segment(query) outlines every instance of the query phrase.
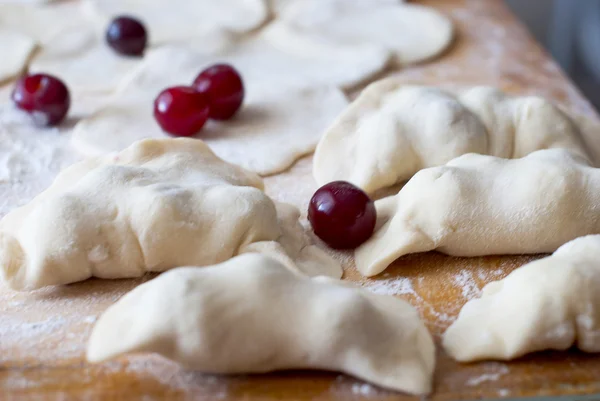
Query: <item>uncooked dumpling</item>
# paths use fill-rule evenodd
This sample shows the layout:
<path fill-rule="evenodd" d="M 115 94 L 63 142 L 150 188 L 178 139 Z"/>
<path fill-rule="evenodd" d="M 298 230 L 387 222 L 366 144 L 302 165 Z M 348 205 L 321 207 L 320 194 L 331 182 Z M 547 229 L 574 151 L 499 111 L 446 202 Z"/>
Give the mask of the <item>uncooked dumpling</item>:
<path fill-rule="evenodd" d="M 148 31 L 151 45 L 162 45 L 166 43 L 208 40 L 220 35 L 230 33 L 246 33 L 259 27 L 267 20 L 269 12 L 265 0 L 118 0 L 84 0 L 84 8 L 89 17 L 95 22 L 98 31 L 103 33 L 114 16 L 125 15 L 132 15 L 144 23 Z"/>
<path fill-rule="evenodd" d="M 484 288 L 481 298 L 469 301 L 462 309 L 458 318 L 445 333 L 443 342 L 446 350 L 454 359 L 464 362 L 488 359 L 510 360 L 529 353 L 548 349 L 565 350 L 575 345 L 584 352 L 600 352 L 600 292 L 600 236 L 595 235 L 577 239 L 562 246 L 551 256 L 531 263 L 516 270 L 503 280 L 491 283 Z"/>
<path fill-rule="evenodd" d="M 18 32 L 4 31 L 0 29 L 0 53 L 2 57 L 0 64 L 0 84 L 18 76 L 25 68 L 30 56 L 35 49 L 36 45 L 35 41 L 29 37 Z"/>
<path fill-rule="evenodd" d="M 434 342 L 415 309 L 403 301 L 392 296 L 374 294 L 340 281 L 324 277 L 310 278 L 294 274 L 273 259 L 260 255 L 243 255 L 216 266 L 201 269 L 190 267 L 176 269 L 136 288 L 107 310 L 99 319 L 91 335 L 86 355 L 90 362 L 99 362 L 132 352 L 156 353 L 182 364 L 187 368 L 209 373 L 261 373 L 285 369 L 318 369 L 344 372 L 386 388 L 416 394 L 430 393 L 435 360 Z"/>
<path fill-rule="evenodd" d="M 355 252 L 357 269 L 364 275 L 372 276 L 381 272 L 396 259 L 406 254 L 435 250 L 453 256 L 475 256 L 505 254 L 551 253 L 567 242 L 581 236 L 600 233 L 600 219 L 597 214 L 600 203 L 600 170 L 590 166 L 584 158 L 565 149 L 549 149 L 535 152 L 523 158 L 512 160 L 474 154 L 463 155 L 444 166 L 422 170 L 409 181 L 397 195 L 376 202 L 378 220 L 375 234 Z"/>
<path fill-rule="evenodd" d="M 331 0 L 306 0 L 294 2 L 280 11 L 278 20 L 274 23 L 278 28 L 271 33 L 267 33 L 268 41 L 291 52 L 309 55 L 313 53 L 313 47 L 325 42 L 347 47 L 371 45 L 385 49 L 390 53 L 397 64 L 408 64 L 428 59 L 440 53 L 449 46 L 453 37 L 453 27 L 451 21 L 431 8 L 413 4 L 403 4 L 397 1 Z"/>
<path fill-rule="evenodd" d="M 88 93 L 108 93 L 114 91 L 118 86 L 123 78 L 127 75 L 141 62 L 141 58 L 123 56 L 118 54 L 101 41 L 96 38 L 95 33 L 86 26 L 81 25 L 66 28 L 47 41 L 34 58 L 29 68 L 31 73 L 48 73 L 59 77 L 65 81 L 76 97 L 81 94 Z"/>
<path fill-rule="evenodd" d="M 552 148 L 566 148 L 588 157 L 580 128 L 565 113 L 551 103 L 539 97 L 512 97 L 490 87 L 475 87 L 450 93 L 436 88 L 405 85 L 398 79 L 392 78 L 372 84 L 345 110 L 325 133 L 315 152 L 313 174 L 319 185 L 336 180 L 350 181 L 370 193 L 407 180 L 418 171 L 425 168 L 443 165 L 454 158 L 467 153 L 487 154 L 504 158 L 519 158 L 537 150 Z"/>
<path fill-rule="evenodd" d="M 287 263 L 290 269 L 303 271 L 302 263 L 294 263 L 293 257 L 308 264 L 307 270 L 314 272 L 314 263 L 309 256 L 322 253 L 312 248 L 302 235 L 294 235 L 300 245 L 282 237 L 287 230 L 301 229 L 300 225 L 283 229 L 281 223 L 290 221 L 288 209 L 280 220 L 275 203 L 262 192 L 263 182 L 258 176 L 218 159 L 202 141 L 190 139 L 142 140 L 120 153 L 81 162 L 63 171 L 51 187 L 28 204 L 10 213 L 0 221 L 0 277 L 14 290 L 31 290 L 45 286 L 71 283 L 92 277 L 109 278 L 138 277 L 149 271 L 162 271 L 182 265 L 208 265 L 224 261 L 239 253 L 265 250 Z M 323 265 L 323 271 L 315 273 L 341 277 L 341 267 L 333 260 L 323 257 L 317 261 Z"/>
<path fill-rule="evenodd" d="M 303 87 L 291 87 L 274 84 L 272 80 L 259 78 L 245 67 L 251 68 L 251 59 L 246 62 L 234 63 L 240 69 L 246 83 L 246 98 L 241 110 L 234 119 L 222 122 L 210 121 L 197 136 L 203 140 L 224 160 L 235 163 L 262 175 L 268 175 L 282 171 L 290 166 L 300 157 L 313 151 L 320 138 L 321 133 L 347 104 L 344 94 L 333 86 Z M 153 100 L 164 87 L 192 82 L 199 71 L 216 60 L 185 49 L 169 48 L 158 50 L 151 54 L 129 82 L 107 105 L 79 123 L 75 128 L 72 139 L 74 147 L 87 154 L 99 154 L 120 150 L 141 138 L 163 138 L 167 136 L 156 122 L 152 114 Z"/>

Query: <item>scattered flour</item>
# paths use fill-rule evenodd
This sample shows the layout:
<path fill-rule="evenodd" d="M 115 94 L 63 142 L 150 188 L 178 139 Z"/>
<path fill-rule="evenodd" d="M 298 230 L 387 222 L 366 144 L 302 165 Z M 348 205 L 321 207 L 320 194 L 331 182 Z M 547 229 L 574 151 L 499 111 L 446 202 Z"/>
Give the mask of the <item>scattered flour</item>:
<path fill-rule="evenodd" d="M 472 273 L 467 271 L 462 271 L 454 276 L 453 280 L 455 284 L 461 288 L 462 295 L 465 299 L 470 300 L 480 295 L 480 288 L 474 280 Z"/>
<path fill-rule="evenodd" d="M 357 394 L 365 396 L 369 396 L 375 394 L 376 390 L 372 385 L 368 384 L 362 384 L 357 383 L 353 384 L 351 389 L 353 394 Z"/>
<path fill-rule="evenodd" d="M 411 294 L 416 295 L 414 290 L 410 279 L 406 278 L 398 277 L 400 278 L 391 278 L 380 280 L 371 280 L 365 283 L 362 283 L 363 286 L 373 292 L 378 294 L 393 295 L 402 295 Z"/>
<path fill-rule="evenodd" d="M 510 371 L 506 365 L 500 365 L 499 369 L 492 373 L 485 373 L 481 375 L 468 379 L 466 383 L 467 386 L 477 386 L 485 382 L 497 381 L 501 377 L 509 373 Z"/>
<path fill-rule="evenodd" d="M 497 392 L 498 396 L 501 397 L 506 397 L 510 396 L 511 392 L 509 389 L 499 389 Z"/>

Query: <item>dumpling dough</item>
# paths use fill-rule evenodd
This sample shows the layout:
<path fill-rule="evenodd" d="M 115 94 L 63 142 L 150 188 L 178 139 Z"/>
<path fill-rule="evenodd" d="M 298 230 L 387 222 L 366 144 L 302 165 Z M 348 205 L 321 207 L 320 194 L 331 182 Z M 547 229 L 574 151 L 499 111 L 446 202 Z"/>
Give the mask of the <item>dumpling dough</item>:
<path fill-rule="evenodd" d="M 0 85 L 17 76 L 24 70 L 31 55 L 36 48 L 36 44 L 34 40 L 27 36 L 16 32 L 6 31 L 0 30 L 0 53 L 2 56 L 2 60 L 0 63 Z"/>
<path fill-rule="evenodd" d="M 375 234 L 355 252 L 357 269 L 365 276 L 372 276 L 381 272 L 396 259 L 406 254 L 435 250 L 452 256 L 476 256 L 502 254 L 550 253 L 567 242 L 581 236 L 600 233 L 600 219 L 597 212 L 600 201 L 600 169 L 592 168 L 584 158 L 565 149 L 549 149 L 535 152 L 523 158 L 512 160 L 474 154 L 468 154 L 453 160 L 445 166 L 420 170 L 397 195 L 376 202 L 378 220 Z"/>
<path fill-rule="evenodd" d="M 306 261 L 309 272 L 314 272 L 314 263 L 309 256 L 322 253 L 305 242 L 297 243 L 281 237 L 285 232 L 279 222 L 290 221 L 288 205 L 280 221 L 274 202 L 262 192 L 263 182 L 258 176 L 218 159 L 202 141 L 190 139 L 142 140 L 120 153 L 77 163 L 59 174 L 52 186 L 28 204 L 11 212 L 0 221 L 0 277 L 14 290 L 31 290 L 45 286 L 72 283 L 92 277 L 111 278 L 139 277 L 148 271 L 162 271 L 182 265 L 208 265 L 224 261 L 239 253 L 265 250 L 287 263 L 290 269 L 303 270 L 303 266 L 290 260 Z M 324 256 L 318 258 L 323 270 L 315 273 L 341 277 L 341 266 Z M 301 229 L 297 221 L 284 230 Z M 304 241 L 305 237 L 298 234 L 295 240 Z"/>
<path fill-rule="evenodd" d="M 56 2 L 52 4 L 36 5 L 31 2 L 22 2 L 19 4 L 15 1 L 10 4 L 3 4 L 0 0 L 0 30 L 8 30 L 14 32 L 18 32 L 31 38 L 40 44 L 44 44 L 60 31 L 76 25 L 81 25 L 81 12 L 79 3 L 74 1 Z"/>
<path fill-rule="evenodd" d="M 347 101 L 343 93 L 335 87 L 292 87 L 275 84 L 270 79 L 257 77 L 245 67 L 252 68 L 250 59 L 235 64 L 241 71 L 246 83 L 246 98 L 242 109 L 234 119 L 223 122 L 210 121 L 197 136 L 203 140 L 224 160 L 235 163 L 262 175 L 278 173 L 288 168 L 300 157 L 313 151 L 320 138 L 322 132 L 347 105 Z M 214 59 L 180 48 L 165 48 L 150 54 L 142 67 L 107 105 L 79 123 L 73 131 L 72 142 L 77 149 L 88 155 L 96 155 L 119 150 L 142 138 L 163 138 L 167 137 L 156 122 L 151 112 L 156 95 L 166 87 L 193 81 L 196 75 Z"/>
<path fill-rule="evenodd" d="M 476 87 L 458 91 L 454 94 L 436 88 L 405 85 L 395 77 L 370 85 L 337 119 L 325 133 L 315 152 L 313 171 L 315 178 L 320 185 L 335 180 L 345 180 L 353 183 L 370 193 L 407 180 L 420 169 L 443 165 L 454 158 L 467 153 L 487 154 L 504 158 L 519 158 L 537 150 L 552 148 L 566 148 L 588 157 L 581 131 L 576 123 L 556 106 L 540 97 L 513 97 L 491 87 Z"/>
<path fill-rule="evenodd" d="M 75 93 L 75 97 L 88 93 L 108 93 L 116 90 L 121 81 L 125 77 L 141 62 L 141 58 L 120 56 L 112 50 L 103 42 L 97 39 L 94 32 L 87 27 L 82 25 L 64 29 L 48 40 L 34 58 L 29 68 L 31 73 L 48 73 L 59 77 L 66 82 L 70 89 Z"/>
<path fill-rule="evenodd" d="M 185 42 L 208 39 L 228 33 L 246 33 L 259 27 L 267 20 L 269 13 L 265 0 L 158 0 L 84 0 L 84 11 L 95 21 L 98 31 L 104 33 L 111 19 L 118 15 L 132 15 L 144 22 L 149 34 L 150 44 L 155 45 L 162 45 L 175 42 Z"/>
<path fill-rule="evenodd" d="M 209 373 L 260 373 L 285 369 L 318 369 L 344 372 L 386 388 L 416 394 L 429 394 L 435 362 L 435 350 L 432 338 L 413 307 L 392 296 L 374 294 L 340 281 L 324 277 L 311 278 L 295 275 L 274 260 L 260 255 L 243 255 L 219 265 L 201 269 L 190 267 L 176 269 L 136 288 L 107 310 L 99 319 L 91 335 L 87 352 L 88 361 L 97 362 L 133 352 L 154 352 L 180 363 L 187 368 Z"/>
<path fill-rule="evenodd" d="M 455 360 L 466 362 L 487 359 L 510 360 L 529 353 L 548 349 L 565 350 L 575 345 L 584 352 L 600 352 L 600 267 L 600 236 L 596 235 L 577 239 L 562 246 L 551 256 L 531 263 L 516 270 L 503 280 L 491 283 L 484 288 L 481 298 L 469 301 L 462 309 L 458 318 L 445 333 L 443 343 L 446 350 Z"/>
<path fill-rule="evenodd" d="M 276 16 L 283 15 L 285 16 L 284 11 L 285 13 L 286 8 L 296 6 L 297 7 L 296 3 L 300 3 L 306 0 L 268 0 L 267 2 L 272 14 Z M 344 0 L 348 3 L 359 5 L 364 4 L 374 5 L 385 4 L 398 4 L 404 2 L 404 0 Z M 322 0 L 322 2 L 334 4 L 342 0 Z"/>
<path fill-rule="evenodd" d="M 397 1 L 333 0 L 305 0 L 294 2 L 280 11 L 279 18 L 274 24 L 277 28 L 266 35 L 268 40 L 277 46 L 299 54 L 313 54 L 313 46 L 318 46 L 324 41 L 348 47 L 371 45 L 387 50 L 392 56 L 396 64 L 408 64 L 428 59 L 440 53 L 449 46 L 453 38 L 453 26 L 449 19 L 430 8 L 412 4 L 403 4 Z"/>

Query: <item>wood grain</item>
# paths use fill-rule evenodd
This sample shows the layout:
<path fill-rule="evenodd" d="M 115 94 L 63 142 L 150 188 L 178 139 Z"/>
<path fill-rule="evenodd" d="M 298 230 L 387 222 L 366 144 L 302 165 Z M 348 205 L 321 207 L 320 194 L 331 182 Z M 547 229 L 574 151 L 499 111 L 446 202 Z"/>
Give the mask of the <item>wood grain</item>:
<path fill-rule="evenodd" d="M 404 395 L 380 390 L 346 376 L 335 373 L 292 372 L 255 376 L 218 377 L 183 371 L 175 364 L 153 356 L 136 356 L 100 365 L 89 365 L 83 361 L 84 346 L 95 318 L 124 293 L 152 276 L 137 280 L 108 281 L 94 280 L 60 288 L 51 288 L 28 294 L 0 290 L 0 394 L 2 399 L 101 399 L 124 400 L 142 399 L 247 400 L 342 400 L 353 399 L 408 400 L 413 398 Z M 444 85 L 489 84 L 517 93 L 537 93 L 553 99 L 578 112 L 595 118 L 594 110 L 511 14 L 500 0 L 424 0 L 418 2 L 438 9 L 452 18 L 458 29 L 456 44 L 442 57 L 430 63 L 397 71 L 388 71 L 385 75 L 397 75 L 408 83 L 417 82 Z M 533 355 L 509 364 L 491 362 L 466 365 L 455 364 L 439 349 L 434 393 L 431 400 L 446 400 L 600 393 L 600 358 L 576 352 L 552 352 Z M 371 288 L 397 293 L 418 308 L 437 339 L 465 303 L 487 282 L 501 278 L 535 256 L 519 257 L 453 258 L 434 253 L 404 257 L 380 277 L 365 280 L 355 271 L 348 255 L 340 255 L 346 266 L 345 277 Z M 287 173 L 267 179 L 268 192 L 275 198 L 296 204 L 304 210 L 315 187 L 310 171 L 310 158 L 304 158 Z"/>

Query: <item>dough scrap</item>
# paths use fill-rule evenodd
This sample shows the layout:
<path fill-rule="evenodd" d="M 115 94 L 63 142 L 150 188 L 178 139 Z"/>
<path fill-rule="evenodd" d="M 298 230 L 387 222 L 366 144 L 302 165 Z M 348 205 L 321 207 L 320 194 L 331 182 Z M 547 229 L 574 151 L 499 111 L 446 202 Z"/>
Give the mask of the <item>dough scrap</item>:
<path fill-rule="evenodd" d="M 489 284 L 484 288 L 481 298 L 469 301 L 462 309 L 458 318 L 445 333 L 443 343 L 446 350 L 455 360 L 466 362 L 488 359 L 510 360 L 529 353 L 548 349 L 565 350 L 575 345 L 583 351 L 592 353 L 600 352 L 600 296 L 597 290 L 600 285 L 600 235 L 594 235 L 576 239 L 560 247 L 553 255 L 526 265 L 513 272 L 504 279 Z"/>
<path fill-rule="evenodd" d="M 72 26 L 60 31 L 50 39 L 49 39 L 33 59 L 29 68 L 32 73 L 46 73 L 54 75 L 65 81 L 76 98 L 84 94 L 107 93 L 115 91 L 123 79 L 141 62 L 141 58 L 121 56 L 108 47 L 105 43 L 97 39 L 95 33 L 86 26 Z"/>
<path fill-rule="evenodd" d="M 343 282 L 325 277 L 308 278 L 294 274 L 273 259 L 260 255 L 243 255 L 216 266 L 200 269 L 193 267 L 178 268 L 136 288 L 107 310 L 99 319 L 92 332 L 87 351 L 87 359 L 92 362 L 99 362 L 132 352 L 153 352 L 180 363 L 187 368 L 209 373 L 261 373 L 284 369 L 320 369 L 344 372 L 386 388 L 417 394 L 429 393 L 435 364 L 435 348 L 431 337 L 414 308 L 405 302 L 392 296 L 374 294 Z"/>
<path fill-rule="evenodd" d="M 247 33 L 259 27 L 268 19 L 269 13 L 265 0 L 167 0 L 83 0 L 85 13 L 94 21 L 99 33 L 103 35 L 111 19 L 118 15 L 132 15 L 144 22 L 148 32 L 151 45 L 161 45 L 177 42 L 186 42 L 207 40 L 231 33 L 240 34 Z"/>
<path fill-rule="evenodd" d="M 581 236 L 600 233 L 600 216 L 597 209 L 600 204 L 600 170 L 590 166 L 584 158 L 565 149 L 539 150 L 521 159 L 505 159 L 475 154 L 467 154 L 453 160 L 444 166 L 420 170 L 397 195 L 376 202 L 378 219 L 376 231 L 370 239 L 355 251 L 357 269 L 365 276 L 373 276 L 383 271 L 396 259 L 406 254 L 436 250 L 449 255 L 464 257 L 503 254 L 551 253 L 567 242 Z"/>
<path fill-rule="evenodd" d="M 16 32 L 0 30 L 0 54 L 2 54 L 2 60 L 0 63 L 0 85 L 11 79 L 15 78 L 23 72 L 31 55 L 36 47 L 36 42 L 28 36 Z"/>
<path fill-rule="evenodd" d="M 491 87 L 476 87 L 460 90 L 455 94 L 432 87 L 405 85 L 398 78 L 390 78 L 370 85 L 337 119 L 323 136 L 315 152 L 313 174 L 319 185 L 336 180 L 346 180 L 362 188 L 369 193 L 406 181 L 421 169 L 443 165 L 454 158 L 467 153 L 487 154 L 504 158 L 519 158 L 537 150 L 552 148 L 566 148 L 589 158 L 580 127 L 562 110 L 540 97 L 513 97 Z"/>
<path fill-rule="evenodd" d="M 273 34 L 267 34 L 268 41 L 277 46 L 299 54 L 312 54 L 314 46 L 318 46 L 324 41 L 350 48 L 354 46 L 363 47 L 367 45 L 376 46 L 386 50 L 392 55 L 395 63 L 399 65 L 414 63 L 428 59 L 442 52 L 451 44 L 453 37 L 453 26 L 450 20 L 431 8 L 413 4 L 403 4 L 397 1 L 331 0 L 305 0 L 291 3 L 280 10 L 279 18 L 275 23 L 278 27 Z"/>
<path fill-rule="evenodd" d="M 94 277 L 114 279 L 140 276 L 149 271 L 159 272 L 182 265 L 208 265 L 221 262 L 241 253 L 265 250 L 287 264 L 291 270 L 303 271 L 302 262 L 307 263 L 307 271 L 314 272 L 314 263 L 322 263 L 321 273 L 340 278 L 342 273 L 340 265 L 308 243 L 308 237 L 297 233 L 291 246 L 290 240 L 282 237 L 289 230 L 301 229 L 300 224 L 283 229 L 280 224 L 290 221 L 291 206 L 283 206 L 284 216 L 278 216 L 276 204 L 262 192 L 263 182 L 258 176 L 221 160 L 202 141 L 189 139 L 141 140 L 120 153 L 83 161 L 72 166 L 59 174 L 52 186 L 26 205 L 11 212 L 0 221 L 0 278 L 15 290 L 32 290 L 45 286 L 72 283 Z M 320 257 L 316 261 L 311 259 L 312 254 Z"/>
<path fill-rule="evenodd" d="M 346 96 L 336 87 L 292 87 L 273 85 L 270 80 L 254 79 L 252 73 L 244 74 L 249 63 L 236 64 L 246 79 L 246 99 L 241 111 L 234 119 L 223 122 L 210 121 L 197 136 L 207 143 L 218 156 L 229 162 L 235 163 L 262 175 L 268 175 L 284 171 L 299 158 L 313 151 L 320 138 L 321 133 L 347 104 Z M 75 148 L 88 155 L 96 155 L 119 150 L 142 138 L 163 138 L 168 137 L 157 124 L 151 112 L 156 95 L 166 87 L 192 81 L 201 69 L 211 63 L 207 57 L 182 49 L 168 48 L 155 51 L 144 63 L 147 68 L 139 70 L 108 104 L 80 122 L 74 129 L 72 141 Z M 176 70 L 171 65 L 178 65 Z"/>

